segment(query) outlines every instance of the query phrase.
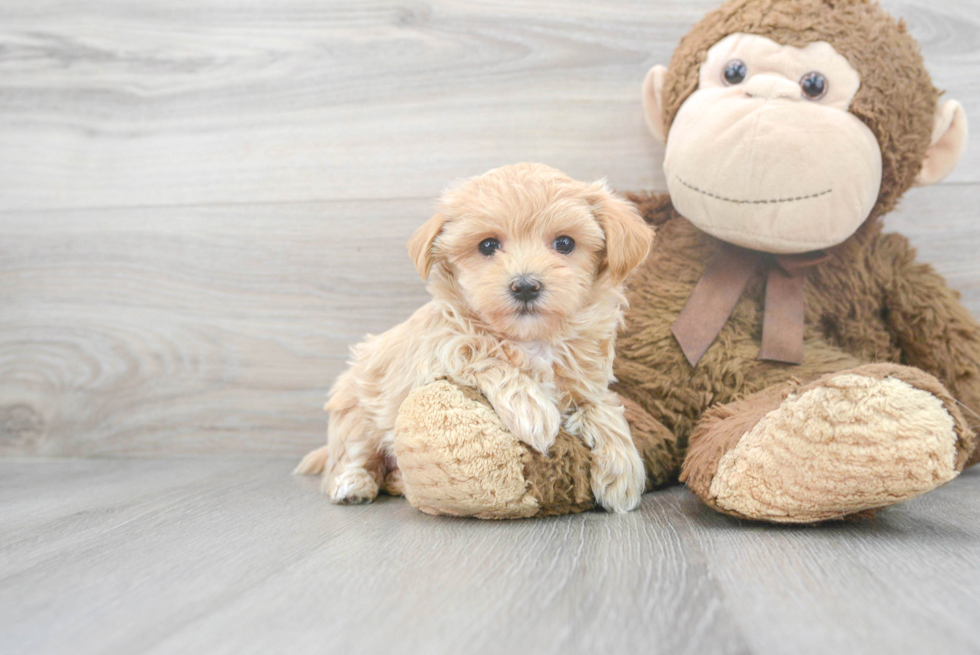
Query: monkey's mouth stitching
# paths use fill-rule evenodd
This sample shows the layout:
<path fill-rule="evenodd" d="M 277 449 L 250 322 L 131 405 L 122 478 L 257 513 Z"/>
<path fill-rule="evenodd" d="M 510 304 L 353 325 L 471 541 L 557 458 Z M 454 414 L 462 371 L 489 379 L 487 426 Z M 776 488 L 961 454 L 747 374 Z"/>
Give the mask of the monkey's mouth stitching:
<path fill-rule="evenodd" d="M 821 192 L 802 196 L 763 200 L 755 200 L 735 199 L 722 196 L 707 191 L 689 183 L 675 175 L 676 179 L 685 186 L 703 195 L 720 200 L 737 204 L 775 204 L 799 201 L 816 198 L 830 194 L 832 190 L 831 188 Z"/>

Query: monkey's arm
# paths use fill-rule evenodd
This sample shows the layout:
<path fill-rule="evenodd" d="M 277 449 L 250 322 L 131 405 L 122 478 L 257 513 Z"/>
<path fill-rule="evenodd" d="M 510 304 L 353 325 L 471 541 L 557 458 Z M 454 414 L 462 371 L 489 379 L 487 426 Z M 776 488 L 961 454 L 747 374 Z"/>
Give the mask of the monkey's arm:
<path fill-rule="evenodd" d="M 669 220 L 677 216 L 668 193 L 664 192 L 627 192 L 623 195 L 636 205 L 640 214 L 648 224 L 658 228 Z"/>
<path fill-rule="evenodd" d="M 980 324 L 960 302 L 960 294 L 948 286 L 943 278 L 927 264 L 915 262 L 915 252 L 905 237 L 895 234 L 881 236 L 876 246 L 877 269 L 882 276 L 885 318 L 889 330 L 902 350 L 905 364 L 918 367 L 934 375 L 944 383 L 956 400 L 962 404 L 967 421 L 975 432 L 980 432 Z M 980 447 L 971 458 L 970 464 L 980 462 Z"/>

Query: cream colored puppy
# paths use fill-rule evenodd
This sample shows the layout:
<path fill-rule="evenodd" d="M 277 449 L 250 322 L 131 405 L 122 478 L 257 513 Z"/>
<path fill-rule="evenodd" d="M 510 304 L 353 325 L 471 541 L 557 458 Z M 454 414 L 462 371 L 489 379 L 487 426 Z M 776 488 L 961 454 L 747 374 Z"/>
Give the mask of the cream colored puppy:
<path fill-rule="evenodd" d="M 516 438 L 545 453 L 562 425 L 594 450 L 591 485 L 597 500 L 609 511 L 624 512 L 637 507 L 646 482 L 643 463 L 632 442 L 621 401 L 607 386 L 612 379 L 616 332 L 623 320 L 623 280 L 647 257 L 654 235 L 630 204 L 612 194 L 602 182 L 580 183 L 545 165 L 524 163 L 498 168 L 445 192 L 437 214 L 416 231 L 407 247 L 433 298 L 403 323 L 352 348 L 352 365 L 335 383 L 326 406 L 330 413 L 327 445 L 305 456 L 296 473 L 324 474 L 323 489 L 334 503 L 371 502 L 382 488 L 391 494 L 401 494 L 401 478 L 392 450 L 396 418 L 401 403 L 411 390 L 444 377 L 480 390 Z"/>

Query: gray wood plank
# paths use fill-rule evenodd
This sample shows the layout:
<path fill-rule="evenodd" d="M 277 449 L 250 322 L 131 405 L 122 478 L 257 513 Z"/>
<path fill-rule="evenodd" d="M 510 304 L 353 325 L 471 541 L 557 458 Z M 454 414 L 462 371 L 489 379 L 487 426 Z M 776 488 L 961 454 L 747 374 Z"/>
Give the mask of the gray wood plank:
<path fill-rule="evenodd" d="M 73 534 L 71 516 L 0 536 L 0 547 L 23 564 L 0 572 L 0 652 L 61 653 L 68 644 L 77 653 L 210 652 L 389 652 L 394 648 L 410 653 L 504 652 L 579 653 L 636 651 L 659 653 L 748 652 L 701 554 L 665 515 L 672 495 L 648 496 L 643 511 L 622 517 L 599 514 L 536 521 L 488 522 L 435 518 L 420 514 L 401 499 L 388 498 L 366 507 L 333 507 L 317 492 L 315 479 L 289 477 L 292 460 L 259 460 L 218 468 L 208 481 L 198 477 L 211 460 L 167 460 L 170 469 L 133 460 L 128 485 L 131 496 L 74 509 L 102 525 L 82 535 Z M 13 470 L 22 472 L 17 486 L 33 490 L 40 504 L 61 491 L 46 484 L 81 465 L 91 474 L 100 466 L 118 466 L 104 460 L 9 461 L 0 459 L 0 477 Z M 146 495 L 141 488 L 175 476 L 188 479 L 177 494 Z M 49 545 L 43 557 L 25 558 L 35 539 Z"/>
<path fill-rule="evenodd" d="M 683 499 L 675 518 L 693 528 L 709 566 L 754 653 L 975 653 L 980 651 L 980 526 L 980 470 L 971 470 L 941 489 L 906 504 L 881 513 L 876 519 L 841 525 L 795 528 L 740 523 L 706 509 L 689 496 Z"/>
<path fill-rule="evenodd" d="M 82 455 L 237 454 L 299 454 L 323 441 L 325 418 L 321 409 L 329 385 L 345 365 L 348 347 L 368 333 L 382 332 L 407 317 L 428 298 L 403 246 L 411 232 L 430 215 L 431 199 L 6 213 L 0 219 L 0 454 Z M 975 218 L 980 185 L 948 185 L 911 191 L 887 227 L 908 233 L 919 247 L 921 258 L 934 264 L 964 296 L 967 307 L 980 316 L 980 231 Z"/>
<path fill-rule="evenodd" d="M 661 150 L 645 131 L 638 88 L 649 66 L 666 62 L 679 39 L 717 0 L 531 2 L 285 1 L 273 4 L 218 1 L 133 4 L 116 0 L 51 1 L 4 4 L 0 30 L 0 210 L 414 197 L 433 197 L 448 181 L 519 160 L 542 160 L 581 178 L 606 176 L 619 188 L 662 187 Z M 974 35 L 980 24 L 973 0 L 887 0 L 886 7 L 908 19 L 940 87 L 964 102 L 968 112 L 980 117 L 980 91 L 974 83 L 980 52 Z M 973 144 L 951 182 L 980 181 L 980 148 Z"/>
<path fill-rule="evenodd" d="M 178 463 L 159 459 L 127 460 L 71 460 L 57 464 L 49 471 L 12 460 L 4 460 L 3 475 L 0 479 L 0 527 L 0 579 L 33 566 L 57 553 L 73 550 L 103 537 L 107 530 L 155 511 L 158 506 L 178 504 L 200 490 L 202 484 L 212 486 L 245 470 L 264 466 L 262 461 L 219 458 L 187 460 Z M 44 493 L 38 493 L 37 471 L 44 473 Z"/>
<path fill-rule="evenodd" d="M 950 286 L 962 293 L 964 304 L 976 317 L 980 317 L 980 210 L 980 185 L 943 185 L 938 187 L 916 188 L 909 191 L 901 201 L 896 211 L 885 217 L 885 230 L 905 234 L 918 250 L 918 260 L 929 263 L 946 278 Z"/>
<path fill-rule="evenodd" d="M 362 507 L 332 507 L 317 492 L 315 479 L 289 477 L 292 459 L 16 460 L 0 460 L 0 478 L 33 495 L 46 519 L 0 532 L 0 652 L 156 653 L 383 652 L 427 653 L 492 652 L 590 653 L 599 652 L 710 653 L 973 653 L 980 645 L 980 552 L 980 472 L 971 472 L 932 494 L 883 512 L 874 520 L 804 529 L 744 524 L 709 511 L 681 487 L 646 495 L 639 511 L 622 517 L 598 513 L 544 520 L 489 522 L 428 517 L 393 497 Z M 113 486 L 115 494 L 90 493 L 56 517 L 46 510 L 64 494 L 67 478 L 77 490 Z M 0 494 L 0 517 L 8 516 L 6 492 Z"/>
<path fill-rule="evenodd" d="M 9 214 L 0 217 L 0 295 L 5 309 L 0 313 L 0 452 L 55 455 L 229 452 L 299 452 L 324 438 L 322 405 L 329 385 L 345 363 L 348 345 L 408 317 L 428 296 L 403 247 L 409 235 L 430 213 L 430 200 L 292 205 L 69 212 L 45 215 Z"/>

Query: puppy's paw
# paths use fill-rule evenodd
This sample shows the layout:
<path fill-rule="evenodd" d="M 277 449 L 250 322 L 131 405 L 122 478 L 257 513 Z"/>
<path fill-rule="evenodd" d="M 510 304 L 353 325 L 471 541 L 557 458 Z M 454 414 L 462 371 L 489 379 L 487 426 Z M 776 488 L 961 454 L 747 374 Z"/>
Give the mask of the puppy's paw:
<path fill-rule="evenodd" d="M 593 461 L 591 471 L 591 487 L 597 502 L 609 512 L 623 513 L 633 510 L 639 505 L 642 494 L 645 488 L 646 478 L 643 462 L 634 446 L 622 447 L 607 444 L 602 446 L 597 446 L 593 451 Z"/>
<path fill-rule="evenodd" d="M 561 427 L 561 416 L 556 404 L 536 385 L 528 385 L 512 392 L 499 395 L 494 409 L 508 430 L 521 441 L 545 454 L 553 444 Z"/>
<path fill-rule="evenodd" d="M 362 468 L 357 468 L 343 471 L 332 477 L 324 480 L 324 491 L 332 502 L 336 504 L 359 504 L 373 501 L 378 496 L 379 486 L 374 477 L 366 470 Z"/>
<path fill-rule="evenodd" d="M 399 496 L 404 494 L 404 482 L 402 472 L 398 467 L 386 472 L 384 488 L 385 492 L 393 496 Z"/>

